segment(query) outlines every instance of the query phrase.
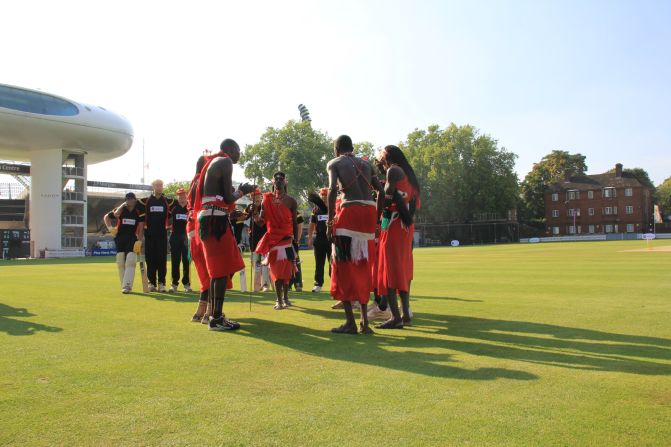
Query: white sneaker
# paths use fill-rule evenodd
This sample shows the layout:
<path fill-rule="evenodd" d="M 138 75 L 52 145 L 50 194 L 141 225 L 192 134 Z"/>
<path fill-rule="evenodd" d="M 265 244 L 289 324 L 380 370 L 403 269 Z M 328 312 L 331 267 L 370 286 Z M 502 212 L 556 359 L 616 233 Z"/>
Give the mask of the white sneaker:
<path fill-rule="evenodd" d="M 125 288 L 122 288 L 121 293 L 124 294 L 129 294 L 131 290 L 131 289 L 127 287 L 123 287 Z"/>
<path fill-rule="evenodd" d="M 316 293 L 321 292 L 322 288 L 321 286 L 314 286 L 312 290 L 312 292 Z"/>
<path fill-rule="evenodd" d="M 174 284 L 170 286 L 169 292 L 173 293 L 178 291 L 178 285 L 174 285 Z"/>
<path fill-rule="evenodd" d="M 187 292 L 192 292 L 192 289 L 189 284 L 185 285 L 184 286 L 184 291 Z"/>
<path fill-rule="evenodd" d="M 378 306 L 375 304 L 369 310 L 367 315 L 369 320 L 381 320 L 385 321 L 391 319 L 392 315 L 391 311 L 388 306 L 385 311 L 380 310 Z"/>
<path fill-rule="evenodd" d="M 157 290 L 156 286 L 152 285 L 154 284 L 149 284 L 148 291 L 151 292 L 156 292 Z"/>
<path fill-rule="evenodd" d="M 264 285 L 261 290 L 261 292 L 267 292 L 269 291 L 269 287 L 266 285 Z"/>
<path fill-rule="evenodd" d="M 168 292 L 167 291 L 164 284 L 160 283 L 158 285 L 158 291 L 162 293 Z"/>

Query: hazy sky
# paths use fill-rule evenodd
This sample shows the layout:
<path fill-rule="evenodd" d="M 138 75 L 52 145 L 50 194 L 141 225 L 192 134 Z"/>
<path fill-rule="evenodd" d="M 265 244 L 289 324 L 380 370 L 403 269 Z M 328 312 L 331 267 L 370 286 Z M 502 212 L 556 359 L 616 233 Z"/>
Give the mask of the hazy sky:
<path fill-rule="evenodd" d="M 297 104 L 307 104 L 315 126 L 335 137 L 341 133 L 382 146 L 403 140 L 411 130 L 434 124 L 472 124 L 518 155 L 517 172 L 521 179 L 541 157 L 555 148 L 585 154 L 590 173 L 604 172 L 618 162 L 647 169 L 656 185 L 671 175 L 671 1 L 384 1 L 116 2 L 26 1 L 5 2 L 2 8 L 0 82 L 39 89 L 85 103 L 103 106 L 127 117 L 135 128 L 135 144 L 125 157 L 90 167 L 90 180 L 139 182 L 143 139 L 149 168 L 146 178 L 189 179 L 202 149 L 215 148 L 224 137 L 234 137 L 242 146 L 255 143 L 267 126 L 282 126 L 288 119 L 299 119 Z"/>

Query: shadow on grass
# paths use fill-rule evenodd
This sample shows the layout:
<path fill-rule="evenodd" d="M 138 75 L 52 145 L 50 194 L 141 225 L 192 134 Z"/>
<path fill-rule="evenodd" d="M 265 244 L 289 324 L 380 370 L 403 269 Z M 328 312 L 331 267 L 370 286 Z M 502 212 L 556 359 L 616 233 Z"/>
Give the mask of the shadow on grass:
<path fill-rule="evenodd" d="M 527 372 L 501 368 L 487 368 L 467 369 L 448 364 L 455 362 L 449 353 L 421 351 L 428 349 L 439 352 L 444 347 L 439 339 L 418 336 L 406 337 L 402 334 L 365 336 L 341 335 L 287 323 L 252 318 L 240 320 L 245 330 L 239 335 L 260 339 L 309 354 L 334 360 L 353 362 L 436 377 L 447 377 L 466 380 L 491 380 L 503 378 L 517 380 L 535 380 L 537 376 Z"/>
<path fill-rule="evenodd" d="M 321 292 L 315 293 L 308 290 L 307 291 L 299 292 L 291 291 L 289 298 L 297 301 L 304 300 L 313 302 L 314 301 L 335 302 L 330 295 L 328 290 L 326 289 Z M 429 296 L 411 295 L 411 301 L 418 300 L 437 300 L 452 301 L 472 303 L 480 303 L 485 301 L 478 299 L 469 299 L 446 296 Z M 276 294 L 273 290 L 272 295 L 270 295 L 270 292 L 262 293 L 260 296 L 271 296 L 273 300 Z M 252 295 L 255 296 L 259 296 L 258 292 Z"/>
<path fill-rule="evenodd" d="M 499 320 L 449 315 L 420 314 L 415 317 L 414 325 L 417 329 L 426 328 L 439 335 L 448 336 L 443 341 L 448 348 L 474 355 L 500 358 L 581 370 L 620 372 L 643 375 L 671 375 L 671 340 L 651 337 L 613 333 L 577 328 L 529 322 Z"/>
<path fill-rule="evenodd" d="M 199 300 L 199 293 L 195 292 L 162 292 L 156 292 L 150 293 L 136 292 L 132 291 L 129 295 L 136 296 L 140 298 L 149 298 L 153 299 L 157 301 L 170 301 L 182 303 L 187 303 L 191 302 L 194 303 Z"/>
<path fill-rule="evenodd" d="M 4 332 L 13 336 L 19 336 L 32 335 L 39 331 L 50 332 L 59 332 L 63 330 L 61 328 L 43 325 L 35 322 L 19 320 L 11 317 L 31 317 L 35 315 L 22 308 L 16 308 L 0 303 L 0 332 Z"/>
<path fill-rule="evenodd" d="M 473 355 L 533 363 L 580 370 L 619 372 L 643 375 L 671 375 L 671 340 L 661 338 L 613 333 L 577 328 L 529 322 L 499 320 L 449 315 L 417 313 L 413 321 L 413 325 L 402 330 L 388 331 L 377 330 L 377 334 L 372 338 L 385 337 L 389 334 L 402 337 L 398 346 L 420 348 L 441 348 Z M 296 310 L 334 320 L 334 326 L 345 319 L 342 311 L 314 309 L 296 306 Z M 411 341 L 419 334 L 427 334 L 431 337 L 418 337 L 420 341 Z M 322 337 L 331 336 L 320 332 Z M 406 332 L 411 337 L 403 337 Z"/>

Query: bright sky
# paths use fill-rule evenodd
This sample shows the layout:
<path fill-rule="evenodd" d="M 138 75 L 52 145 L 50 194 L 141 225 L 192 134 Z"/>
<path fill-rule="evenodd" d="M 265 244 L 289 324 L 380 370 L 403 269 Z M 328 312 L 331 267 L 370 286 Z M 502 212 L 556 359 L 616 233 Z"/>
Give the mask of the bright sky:
<path fill-rule="evenodd" d="M 368 140 L 379 146 L 401 142 L 411 130 L 434 124 L 471 124 L 498 140 L 499 144 L 518 155 L 517 172 L 522 179 L 536 161 L 555 148 L 586 154 L 590 173 L 602 173 L 617 163 L 646 168 L 657 185 L 671 174 L 671 1 L 335 1 L 159 2 L 23 1 L 6 2 L 2 8 L 0 82 L 62 95 L 76 101 L 102 106 L 126 116 L 135 128 L 135 142 L 130 152 L 119 159 L 90 167 L 90 180 L 140 182 L 143 140 L 148 164 L 147 179 L 182 180 L 191 178 L 196 158 L 206 148 L 216 148 L 223 138 L 232 137 L 242 145 L 255 143 L 267 126 L 282 126 L 288 119 L 299 119 L 297 104 L 307 104 L 315 126 L 334 136 L 347 132 L 355 141 Z"/>

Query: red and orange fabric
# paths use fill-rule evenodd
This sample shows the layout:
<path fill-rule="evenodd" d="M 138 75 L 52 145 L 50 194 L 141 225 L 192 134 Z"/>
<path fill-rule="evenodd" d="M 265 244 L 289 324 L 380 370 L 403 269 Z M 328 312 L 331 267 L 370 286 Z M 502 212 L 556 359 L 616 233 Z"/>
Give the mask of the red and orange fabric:
<path fill-rule="evenodd" d="M 357 301 L 363 304 L 367 304 L 373 289 L 372 272 L 372 265 L 374 265 L 376 248 L 375 242 L 376 220 L 376 209 L 374 203 L 354 202 L 342 204 L 337 207 L 333 225 L 333 233 L 335 237 L 334 248 L 332 256 L 332 268 L 330 293 L 334 300 L 343 301 Z"/>
<path fill-rule="evenodd" d="M 283 204 L 281 198 L 277 197 L 272 193 L 265 193 L 263 197 L 263 217 L 268 229 L 256 247 L 256 252 L 265 257 L 263 262 L 269 266 L 272 281 L 282 280 L 285 284 L 289 283 L 296 270 L 296 255 L 293 246 L 293 214 L 290 208 Z"/>
<path fill-rule="evenodd" d="M 235 239 L 230 223 L 228 213 L 235 208 L 235 203 L 227 204 L 221 196 L 204 196 L 203 189 L 205 174 L 212 161 L 218 157 L 228 157 L 226 153 L 220 152 L 209 159 L 204 166 L 198 180 L 194 203 L 194 211 L 196 219 L 197 235 L 200 239 L 208 274 L 212 278 L 218 278 L 227 277 L 227 289 L 232 288 L 231 276 L 245 267 L 240 251 Z"/>
<path fill-rule="evenodd" d="M 398 216 L 396 204 L 392 204 L 389 208 L 392 217 L 388 227 L 381 230 L 379 241 L 377 283 L 378 294 L 386 295 L 387 288 L 407 292 L 413 277 L 413 261 L 412 248 L 414 232 L 414 225 L 405 228 Z M 417 198 L 417 208 L 419 208 L 419 199 L 414 188 L 405 177 L 397 183 L 396 188 L 407 206 L 413 198 Z"/>

